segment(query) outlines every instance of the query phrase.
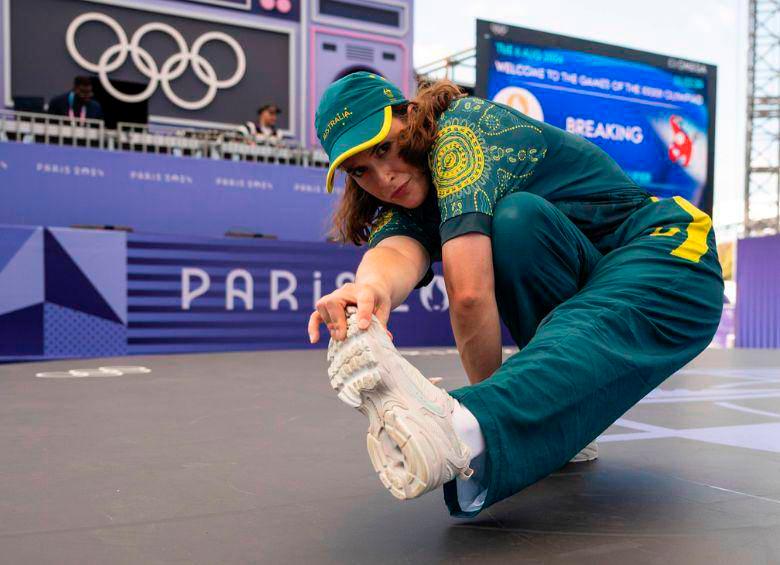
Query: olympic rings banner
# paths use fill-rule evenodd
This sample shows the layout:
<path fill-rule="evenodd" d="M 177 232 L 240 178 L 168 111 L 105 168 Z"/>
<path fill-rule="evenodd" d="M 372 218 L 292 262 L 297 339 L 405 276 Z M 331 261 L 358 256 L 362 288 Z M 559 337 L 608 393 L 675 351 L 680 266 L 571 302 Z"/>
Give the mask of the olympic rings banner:
<path fill-rule="evenodd" d="M 118 356 L 136 354 L 311 348 L 305 329 L 316 299 L 352 279 L 363 250 L 324 243 L 305 243 L 167 236 L 24 226 L 0 226 L 0 361 L 50 358 Z M 453 346 L 444 281 L 438 274 L 430 285 L 416 292 L 392 315 L 390 327 L 399 346 Z M 326 346 L 326 339 L 316 347 Z"/>
<path fill-rule="evenodd" d="M 229 35 L 219 31 L 206 32 L 198 37 L 190 48 L 180 32 L 170 25 L 160 22 L 149 22 L 137 29 L 129 41 L 125 31 L 116 20 L 101 12 L 89 12 L 76 17 L 70 24 L 66 32 L 66 42 L 68 53 L 83 69 L 97 74 L 103 88 L 118 100 L 129 103 L 135 103 L 147 100 L 155 93 L 159 84 L 169 101 L 178 107 L 188 110 L 200 110 L 210 105 L 214 100 L 218 90 L 232 88 L 244 78 L 246 71 L 246 55 L 240 44 Z M 93 22 L 102 23 L 114 32 L 117 42 L 102 53 L 97 63 L 91 62 L 82 55 L 77 44 L 76 35 L 82 27 Z M 233 51 L 235 58 L 235 71 L 230 77 L 219 81 L 215 67 L 200 53 L 203 46 L 212 41 L 222 42 Z M 137 70 L 148 79 L 148 83 L 142 92 L 134 94 L 123 93 L 112 85 L 109 75 L 123 66 L 128 58 L 128 52 Z M 161 68 L 150 53 L 140 45 L 146 35 L 154 32 L 166 34 L 176 43 L 178 51 L 166 59 Z M 170 82 L 181 77 L 191 64 L 196 77 L 208 88 L 203 97 L 195 101 L 184 100 L 174 92 Z"/>
<path fill-rule="evenodd" d="M 87 74 L 96 76 L 104 90 L 114 98 L 127 104 L 148 102 L 150 119 L 157 122 L 199 126 L 239 124 L 253 119 L 260 103 L 274 102 L 286 111 L 279 117 L 282 129 L 295 130 L 294 118 L 297 105 L 295 91 L 295 36 L 298 29 L 292 25 L 269 23 L 255 15 L 243 16 L 228 11 L 226 17 L 204 17 L 183 2 L 179 8 L 161 7 L 123 0 L 6 0 L 8 17 L 4 66 L 10 66 L 10 84 L 6 84 L 6 104 L 10 106 L 15 96 L 39 96 L 48 100 L 70 89 L 74 76 Z"/>

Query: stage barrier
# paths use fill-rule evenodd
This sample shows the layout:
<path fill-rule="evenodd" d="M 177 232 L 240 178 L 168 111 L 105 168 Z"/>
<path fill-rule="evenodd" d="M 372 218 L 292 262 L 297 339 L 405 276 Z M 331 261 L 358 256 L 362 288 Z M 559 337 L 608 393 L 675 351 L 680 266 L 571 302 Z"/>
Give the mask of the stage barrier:
<path fill-rule="evenodd" d="M 318 298 L 352 279 L 363 250 L 358 247 L 321 243 L 129 233 L 115 231 L 0 225 L 0 361 L 10 361 L 76 357 L 98 357 L 137 354 L 320 348 L 307 343 L 306 322 Z M 454 346 L 447 296 L 440 264 L 435 264 L 432 284 L 413 292 L 407 301 L 392 314 L 390 328 L 399 347 Z M 766 329 L 748 331 L 742 314 L 740 328 L 741 347 L 768 347 L 755 339 L 756 332 L 765 337 Z M 733 311 L 724 313 L 723 334 L 712 345 L 727 346 L 725 335 L 731 332 Z M 756 309 L 756 298 L 750 304 L 742 293 L 750 287 L 742 274 L 739 300 Z M 767 307 L 776 308 L 780 300 L 776 283 Z M 512 345 L 511 338 L 503 327 L 503 344 Z M 759 321 L 777 323 L 767 312 Z M 771 285 L 754 280 L 768 291 Z"/>
<path fill-rule="evenodd" d="M 127 152 L 116 152 L 74 147 L 0 142 L 0 224 L 75 226 L 109 225 L 127 227 L 139 232 L 220 237 L 229 231 L 271 235 L 281 240 L 304 241 L 325 241 L 329 219 L 336 196 L 327 194 L 324 187 L 325 169 L 300 166 L 190 158 Z"/>
<path fill-rule="evenodd" d="M 134 354 L 310 348 L 305 325 L 318 297 L 353 279 L 362 249 L 329 244 L 140 234 L 119 232 L 20 226 L 0 226 L 0 361 L 52 358 L 112 356 Z M 398 346 L 453 346 L 444 281 L 437 266 L 437 275 L 431 285 L 416 291 L 391 317 L 391 328 Z"/>

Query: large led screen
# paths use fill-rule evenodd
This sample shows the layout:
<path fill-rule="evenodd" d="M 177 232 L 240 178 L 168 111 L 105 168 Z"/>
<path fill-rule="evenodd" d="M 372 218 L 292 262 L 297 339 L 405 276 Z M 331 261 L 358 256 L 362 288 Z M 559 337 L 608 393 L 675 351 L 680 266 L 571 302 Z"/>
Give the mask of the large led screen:
<path fill-rule="evenodd" d="M 490 22 L 478 21 L 476 95 L 515 107 L 531 117 L 584 137 L 607 151 L 638 184 L 659 197 L 682 196 L 708 212 L 712 212 L 712 199 L 716 68 L 711 65 Z"/>
<path fill-rule="evenodd" d="M 76 75 L 93 76 L 112 97 L 126 103 L 148 103 L 151 122 L 200 127 L 231 127 L 255 119 L 257 108 L 264 103 L 275 103 L 283 109 L 279 126 L 284 129 L 295 129 L 292 119 L 297 102 L 295 90 L 295 38 L 292 31 L 268 26 L 254 17 L 230 12 L 216 17 L 190 10 L 190 3 L 179 2 L 171 6 L 120 0 L 1 0 L 5 2 L 6 26 L 5 49 L 0 49 L 0 56 L 4 57 L 8 79 L 5 84 L 6 105 L 11 105 L 15 97 L 41 97 L 48 100 L 69 90 Z M 127 90 L 130 84 L 137 90 Z"/>

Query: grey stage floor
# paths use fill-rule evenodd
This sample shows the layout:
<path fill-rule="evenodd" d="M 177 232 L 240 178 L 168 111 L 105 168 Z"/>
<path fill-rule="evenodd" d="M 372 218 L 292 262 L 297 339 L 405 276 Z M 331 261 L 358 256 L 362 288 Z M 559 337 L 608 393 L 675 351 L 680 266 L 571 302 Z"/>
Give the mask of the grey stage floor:
<path fill-rule="evenodd" d="M 398 502 L 380 486 L 364 450 L 364 418 L 338 401 L 326 383 L 323 353 L 308 351 L 145 357 L 0 366 L 0 562 L 13 564 L 302 563 L 434 563 L 438 562 L 675 564 L 780 562 L 780 351 L 709 351 L 630 411 L 602 437 L 600 459 L 593 463 L 571 465 L 470 521 L 449 518 L 438 492 L 408 503 Z M 429 376 L 441 376 L 449 389 L 464 381 L 456 354 L 442 350 L 409 351 L 410 359 Z M 37 373 L 107 365 L 142 365 L 152 370 L 147 374 L 97 378 L 36 378 Z"/>

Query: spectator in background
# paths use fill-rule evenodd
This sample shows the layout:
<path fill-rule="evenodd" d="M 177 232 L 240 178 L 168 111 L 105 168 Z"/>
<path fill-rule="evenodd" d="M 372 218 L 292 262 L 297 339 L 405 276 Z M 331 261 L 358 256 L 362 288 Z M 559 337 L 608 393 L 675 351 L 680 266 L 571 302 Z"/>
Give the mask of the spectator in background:
<path fill-rule="evenodd" d="M 74 82 L 72 90 L 64 94 L 52 98 L 49 104 L 49 113 L 55 115 L 66 116 L 83 121 L 87 118 L 94 119 L 103 119 L 103 113 L 101 105 L 93 99 L 93 87 L 90 77 L 84 76 L 76 76 Z"/>
<path fill-rule="evenodd" d="M 257 125 L 257 134 L 269 141 L 277 141 L 282 139 L 282 134 L 277 127 L 277 117 L 282 111 L 279 107 L 274 104 L 270 103 L 262 105 L 258 110 Z"/>

